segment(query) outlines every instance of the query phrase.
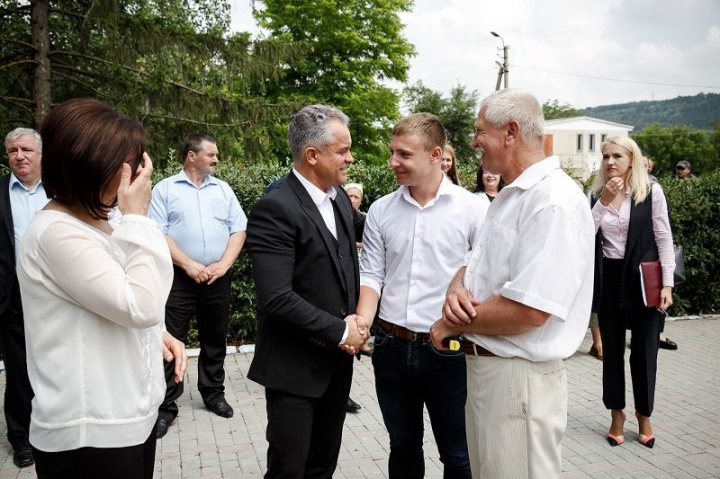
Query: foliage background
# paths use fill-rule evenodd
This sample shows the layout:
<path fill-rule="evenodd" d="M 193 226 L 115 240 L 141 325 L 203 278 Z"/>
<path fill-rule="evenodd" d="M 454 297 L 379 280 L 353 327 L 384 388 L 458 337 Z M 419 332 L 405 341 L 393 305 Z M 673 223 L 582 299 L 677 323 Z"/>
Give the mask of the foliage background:
<path fill-rule="evenodd" d="M 677 244 L 683 244 L 688 280 L 676 288 L 674 294 L 675 304 L 670 311 L 670 315 L 703 314 L 720 312 L 720 255 L 716 254 L 720 239 L 720 169 L 711 173 L 682 182 L 670 177 L 659 180 L 667 196 L 672 219 L 674 239 Z M 232 276 L 232 292 L 231 315 L 228 333 L 228 342 L 235 344 L 254 341 L 257 307 L 252 276 L 252 267 L 249 254 L 245 250 L 230 272 Z M 279 163 L 246 165 L 229 160 L 221 163 L 217 173 L 218 177 L 228 182 L 236 193 L 247 215 L 257 200 L 264 194 L 267 186 L 288 174 L 290 168 Z M 364 185 L 365 195 L 361 208 L 366 212 L 372 202 L 397 189 L 393 173 L 387 165 L 379 165 L 367 162 L 357 162 L 352 165 L 348 175 L 348 182 L 359 182 Z M 476 169 L 475 165 L 461 165 L 460 176 L 464 186 L 471 191 L 474 187 Z M 176 173 L 182 167 L 175 159 L 168 167 L 156 171 L 154 181 Z M 191 343 L 197 335 L 192 328 L 189 337 Z"/>

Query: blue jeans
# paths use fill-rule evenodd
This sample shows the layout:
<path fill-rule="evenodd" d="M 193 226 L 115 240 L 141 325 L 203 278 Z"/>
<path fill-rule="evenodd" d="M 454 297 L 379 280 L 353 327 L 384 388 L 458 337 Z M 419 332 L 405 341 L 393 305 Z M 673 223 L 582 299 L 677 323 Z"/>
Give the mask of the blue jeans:
<path fill-rule="evenodd" d="M 427 407 L 434 435 L 444 468 L 444 479 L 471 477 L 465 430 L 466 368 L 464 353 L 439 352 L 427 341 L 408 342 L 391 336 L 378 327 L 372 359 L 375 373 L 377 397 L 390 438 L 389 478 L 422 479 L 425 469 L 423 447 L 423 404 Z"/>

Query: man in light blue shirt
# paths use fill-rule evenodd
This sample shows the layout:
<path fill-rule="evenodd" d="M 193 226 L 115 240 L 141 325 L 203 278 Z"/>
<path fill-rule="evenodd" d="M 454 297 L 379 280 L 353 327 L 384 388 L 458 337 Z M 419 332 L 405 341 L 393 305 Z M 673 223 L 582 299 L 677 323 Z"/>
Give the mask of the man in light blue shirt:
<path fill-rule="evenodd" d="M 5 143 L 11 174 L 0 179 L 0 334 L 2 341 L 6 374 L 6 383 L 4 409 L 7 427 L 7 437 L 13 449 L 13 462 L 19 467 L 26 467 L 35 463 L 28 438 L 33 392 L 28 378 L 25 348 L 24 324 L 20 292 L 16 272 L 16 251 L 25 232 L 36 211 L 40 210 L 49 202 L 41 181 L 41 156 L 42 144 L 40 136 L 34 129 L 18 128 L 6 135 Z"/>
<path fill-rule="evenodd" d="M 180 341 L 186 341 L 191 317 L 196 317 L 201 349 L 198 364 L 198 389 L 207 408 L 219 416 L 228 418 L 233 416 L 233 409 L 225 400 L 224 392 L 226 339 L 230 300 L 230 276 L 228 272 L 239 255 L 244 244 L 247 219 L 235 194 L 227 183 L 211 176 L 215 172 L 218 161 L 218 151 L 215 140 L 207 135 L 189 135 L 183 146 L 184 167 L 179 173 L 158 183 L 153 190 L 150 214 L 166 236 L 175 268 L 173 285 L 167 302 L 165 319 L 167 331 Z M 166 375 L 168 386 L 165 400 L 161 406 L 157 424 L 157 438 L 163 437 L 179 412 L 175 400 L 183 393 L 183 385 L 174 381 L 173 364 L 166 364 Z"/>

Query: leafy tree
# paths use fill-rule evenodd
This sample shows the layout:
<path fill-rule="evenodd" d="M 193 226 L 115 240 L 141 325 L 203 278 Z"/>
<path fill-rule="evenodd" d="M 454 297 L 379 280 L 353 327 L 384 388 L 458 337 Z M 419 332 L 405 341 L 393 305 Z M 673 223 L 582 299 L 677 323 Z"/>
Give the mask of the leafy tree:
<path fill-rule="evenodd" d="M 474 163 L 477 159 L 477 154 L 470 147 L 477 111 L 478 91 L 467 92 L 464 86 L 458 85 L 452 88 L 448 98 L 444 98 L 441 93 L 427 87 L 419 80 L 417 83 L 406 88 L 403 92 L 405 104 L 412 113 L 429 112 L 438 117 L 445 127 L 448 135 L 448 140 L 455 148 L 459 163 Z"/>
<path fill-rule="evenodd" d="M 414 48 L 402 35 L 402 25 L 398 14 L 411 9 L 411 0 L 277 0 L 256 0 L 254 4 L 254 14 L 260 25 L 270 33 L 270 37 L 285 42 L 298 43 L 307 47 L 306 54 L 298 61 L 285 63 L 285 77 L 276 88 L 267 89 L 270 97 L 285 101 L 325 103 L 341 109 L 352 118 L 353 152 L 359 159 L 385 163 L 388 155 L 389 128 L 399 114 L 397 93 L 380 82 L 385 79 L 406 81 L 410 56 L 414 54 Z M 285 123 L 277 128 L 277 144 L 282 145 L 278 155 L 287 150 L 284 139 Z"/>
<path fill-rule="evenodd" d="M 443 98 L 442 94 L 427 87 L 419 80 L 413 85 L 406 87 L 403 91 L 403 95 L 404 103 L 412 113 L 425 112 L 431 113 L 439 117 L 445 108 L 447 100 Z"/>
<path fill-rule="evenodd" d="M 720 165 L 720 122 L 712 121 L 711 124 L 712 129 L 709 140 L 715 151 L 716 164 Z"/>
<path fill-rule="evenodd" d="M 151 150 L 160 158 L 169 147 L 176 147 L 189 132 L 210 133 L 218 139 L 222 150 L 254 157 L 267 153 L 269 126 L 291 109 L 263 99 L 263 89 L 281 76 L 280 65 L 295 60 L 300 48 L 284 46 L 273 40 L 251 42 L 248 34 L 229 35 L 229 2 L 208 0 L 106 0 L 101 2 L 85 0 L 32 1 L 0 0 L 0 124 L 3 132 L 20 125 L 39 125 L 51 106 L 74 97 L 94 97 L 141 121 L 148 130 Z"/>
<path fill-rule="evenodd" d="M 577 110 L 567 103 L 562 104 L 556 99 L 551 101 L 549 100 L 544 103 L 542 107 L 545 119 L 546 120 L 583 116 L 583 113 Z"/>
<path fill-rule="evenodd" d="M 632 137 L 640 147 L 644 154 L 652 158 L 655 164 L 653 172 L 657 175 L 671 175 L 676 164 L 679 160 L 685 160 L 691 162 L 693 174 L 697 174 L 710 171 L 720 166 L 718 162 L 717 153 L 710 142 L 706 132 L 686 126 L 677 126 L 663 127 L 657 124 L 653 124 L 645 127 Z"/>

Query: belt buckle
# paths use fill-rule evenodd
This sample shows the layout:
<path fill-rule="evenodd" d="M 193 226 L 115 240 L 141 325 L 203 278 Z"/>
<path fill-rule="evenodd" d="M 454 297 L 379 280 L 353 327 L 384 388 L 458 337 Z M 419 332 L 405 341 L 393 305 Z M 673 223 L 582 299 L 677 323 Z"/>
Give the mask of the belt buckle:
<path fill-rule="evenodd" d="M 412 331 L 412 337 L 411 341 L 414 342 L 416 342 L 418 338 L 418 333 L 414 331 Z"/>

